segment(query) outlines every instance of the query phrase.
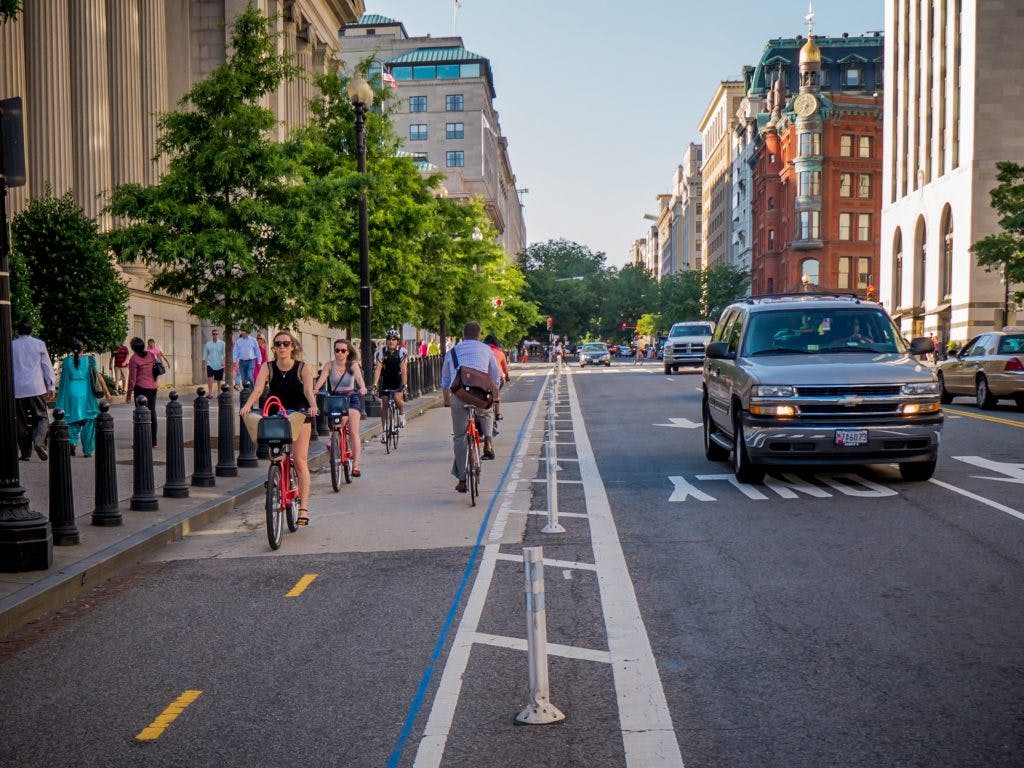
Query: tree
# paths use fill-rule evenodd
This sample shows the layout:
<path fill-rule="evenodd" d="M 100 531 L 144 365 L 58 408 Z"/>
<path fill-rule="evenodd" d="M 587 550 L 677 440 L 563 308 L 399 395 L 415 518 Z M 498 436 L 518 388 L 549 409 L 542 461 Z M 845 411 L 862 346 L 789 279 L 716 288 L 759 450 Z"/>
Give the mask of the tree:
<path fill-rule="evenodd" d="M 991 190 L 991 205 L 1000 215 L 999 222 L 1002 231 L 986 236 L 972 245 L 971 250 L 977 256 L 977 263 L 991 270 L 1001 268 L 1006 285 L 1024 283 L 1024 165 L 1008 162 L 1000 162 L 996 164 L 998 185 Z M 1024 289 L 1012 293 L 1012 303 L 1017 304 L 1024 302 Z"/>
<path fill-rule="evenodd" d="M 717 321 L 721 314 L 727 306 L 745 295 L 750 282 L 750 275 L 740 268 L 730 265 L 720 265 L 703 271 L 703 317 Z"/>
<path fill-rule="evenodd" d="M 21 10 L 21 0 L 0 0 L 0 23 L 15 19 Z"/>
<path fill-rule="evenodd" d="M 638 321 L 643 314 L 656 312 L 659 307 L 659 286 L 653 275 L 642 265 L 631 264 L 617 270 L 612 270 L 606 285 L 599 328 L 600 335 L 605 338 L 623 337 L 622 323 L 626 323 L 628 331 L 631 335 Z"/>
<path fill-rule="evenodd" d="M 96 225 L 75 203 L 70 192 L 55 198 L 47 188 L 44 197 L 31 200 L 27 208 L 13 220 L 12 290 L 16 320 L 26 319 L 32 322 L 53 356 L 71 350 L 73 339 L 79 338 L 87 349 L 102 352 L 117 348 L 124 342 L 127 326 L 128 290 L 105 247 Z"/>
<path fill-rule="evenodd" d="M 540 310 L 537 321 L 529 330 L 534 335 L 546 335 L 546 326 L 541 319 L 551 315 L 554 319 L 554 332 L 573 339 L 583 338 L 596 324 L 600 315 L 608 272 L 605 266 L 605 253 L 592 251 L 586 246 L 562 239 L 530 245 L 523 253 L 520 259 L 521 268 L 527 282 L 523 298 L 536 304 Z"/>
<path fill-rule="evenodd" d="M 704 287 L 703 272 L 699 270 L 690 270 L 675 273 L 663 278 L 659 286 L 661 314 L 669 324 L 688 320 L 703 319 L 703 301 Z"/>
<path fill-rule="evenodd" d="M 149 288 L 183 298 L 194 314 L 224 326 L 230 366 L 233 329 L 248 326 L 288 326 L 310 313 L 310 296 L 329 298 L 332 288 L 351 275 L 329 249 L 322 229 L 306 213 L 309 189 L 293 182 L 296 173 L 281 147 L 269 138 L 277 120 L 262 102 L 284 79 L 298 76 L 288 57 L 277 55 L 268 20 L 250 5 L 234 22 L 228 60 L 193 87 L 173 111 L 160 117 L 158 149 L 170 157 L 168 170 L 156 186 L 124 185 L 113 190 L 108 210 L 126 224 L 109 233 L 109 243 L 121 261 L 141 260 L 160 269 Z"/>
<path fill-rule="evenodd" d="M 666 330 L 664 323 L 663 316 L 658 313 L 646 313 L 638 319 L 636 326 L 636 334 L 642 336 L 653 336 Z"/>

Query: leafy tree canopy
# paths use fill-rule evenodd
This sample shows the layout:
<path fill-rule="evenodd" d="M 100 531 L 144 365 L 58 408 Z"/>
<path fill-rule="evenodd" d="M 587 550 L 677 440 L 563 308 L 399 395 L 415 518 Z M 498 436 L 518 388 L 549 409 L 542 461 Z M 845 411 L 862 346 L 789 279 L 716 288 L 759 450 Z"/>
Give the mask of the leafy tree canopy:
<path fill-rule="evenodd" d="M 740 268 L 730 265 L 720 265 L 701 272 L 704 287 L 703 302 L 704 311 L 701 315 L 705 318 L 717 321 L 726 307 L 730 304 L 746 295 L 750 282 L 750 275 Z"/>
<path fill-rule="evenodd" d="M 585 337 L 601 315 L 602 298 L 608 275 L 604 253 L 592 251 L 586 246 L 563 239 L 530 245 L 522 254 L 520 262 L 526 281 L 524 297 L 538 305 L 540 312 L 537 322 L 529 328 L 530 335 L 546 336 L 546 316 L 552 316 L 554 331 L 573 340 Z"/>
<path fill-rule="evenodd" d="M 26 209 L 13 220 L 12 288 L 15 320 L 29 319 L 53 356 L 71 350 L 72 340 L 77 338 L 90 350 L 101 352 L 112 350 L 123 344 L 127 330 L 128 291 L 104 245 L 95 223 L 75 203 L 70 192 L 55 198 L 48 188 L 44 197 L 32 199 Z"/>
<path fill-rule="evenodd" d="M 642 265 L 630 264 L 618 270 L 612 270 L 606 285 L 599 329 L 600 336 L 607 338 L 622 338 L 633 335 L 635 326 L 644 314 L 658 311 L 660 301 L 658 284 L 653 275 Z M 621 329 L 624 322 L 627 326 L 626 330 Z"/>
<path fill-rule="evenodd" d="M 978 264 L 994 269 L 1001 269 L 1010 284 L 1024 284 L 1024 165 L 1008 162 L 999 162 L 997 166 L 997 186 L 991 190 L 991 205 L 998 212 L 1001 231 L 985 237 L 972 245 L 971 249 L 976 255 Z M 1024 302 L 1024 289 L 1013 293 L 1013 302 L 1017 304 Z"/>

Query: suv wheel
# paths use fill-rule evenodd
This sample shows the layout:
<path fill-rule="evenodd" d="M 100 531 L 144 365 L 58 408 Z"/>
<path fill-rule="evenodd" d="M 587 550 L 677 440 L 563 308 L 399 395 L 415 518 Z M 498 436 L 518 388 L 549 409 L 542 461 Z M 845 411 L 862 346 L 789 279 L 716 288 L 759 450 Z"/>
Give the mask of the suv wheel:
<path fill-rule="evenodd" d="M 707 400 L 705 397 L 702 404 L 702 410 L 703 438 L 705 454 L 706 458 L 711 461 L 726 461 L 728 458 L 728 451 L 720 445 L 711 439 L 711 435 L 718 432 L 712 420 Z"/>
<path fill-rule="evenodd" d="M 672 373 L 672 366 L 668 364 L 664 364 L 664 375 L 671 375 Z"/>
<path fill-rule="evenodd" d="M 933 455 L 930 460 L 923 462 L 905 462 L 899 464 L 899 468 L 900 474 L 903 480 L 912 482 L 925 481 L 929 480 L 934 473 L 937 462 L 937 455 Z"/>
<path fill-rule="evenodd" d="M 993 397 L 989 390 L 987 379 L 984 375 L 978 377 L 976 384 L 976 400 L 978 408 L 984 410 L 991 410 L 997 405 L 997 398 Z"/>
<path fill-rule="evenodd" d="M 765 474 L 764 468 L 751 463 L 745 444 L 743 433 L 743 426 L 738 415 L 734 420 L 734 439 L 733 443 L 734 459 L 734 472 L 736 479 L 740 482 L 750 484 L 759 484 L 763 482 Z"/>
<path fill-rule="evenodd" d="M 941 404 L 948 404 L 952 403 L 954 397 L 946 388 L 944 382 L 944 378 L 941 372 L 938 375 L 938 381 L 940 389 L 940 400 Z"/>

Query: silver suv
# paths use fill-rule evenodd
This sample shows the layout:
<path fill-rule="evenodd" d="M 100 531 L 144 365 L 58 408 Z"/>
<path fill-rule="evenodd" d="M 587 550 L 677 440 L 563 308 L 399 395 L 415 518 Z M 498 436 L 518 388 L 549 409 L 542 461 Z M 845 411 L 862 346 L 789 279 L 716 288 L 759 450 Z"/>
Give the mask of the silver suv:
<path fill-rule="evenodd" d="M 716 324 L 709 321 L 691 321 L 673 324 L 664 345 L 663 354 L 664 374 L 669 375 L 683 365 L 693 366 L 699 368 L 704 362 L 707 345 L 710 341 Z"/>
<path fill-rule="evenodd" d="M 748 483 L 762 482 L 767 467 L 897 462 L 904 480 L 927 480 L 935 470 L 943 418 L 935 372 L 913 357 L 932 350 L 930 339 L 916 338 L 908 345 L 882 307 L 853 296 L 796 294 L 789 296 L 749 298 L 726 308 L 709 347 L 704 365 L 702 414 L 705 454 L 710 461 L 725 461 L 733 451 L 736 479 Z"/>

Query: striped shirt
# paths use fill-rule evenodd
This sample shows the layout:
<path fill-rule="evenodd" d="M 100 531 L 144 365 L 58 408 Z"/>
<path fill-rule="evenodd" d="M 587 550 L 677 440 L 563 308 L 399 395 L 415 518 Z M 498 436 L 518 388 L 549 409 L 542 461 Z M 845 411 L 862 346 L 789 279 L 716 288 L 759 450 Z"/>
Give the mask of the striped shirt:
<path fill-rule="evenodd" d="M 502 375 L 490 346 L 478 340 L 465 340 L 455 345 L 453 350 L 458 357 L 460 366 L 464 366 L 487 372 L 490 376 L 494 383 L 494 392 L 500 388 Z M 456 371 L 452 361 L 452 353 L 445 354 L 441 380 L 442 387 L 449 389 L 455 377 Z"/>

